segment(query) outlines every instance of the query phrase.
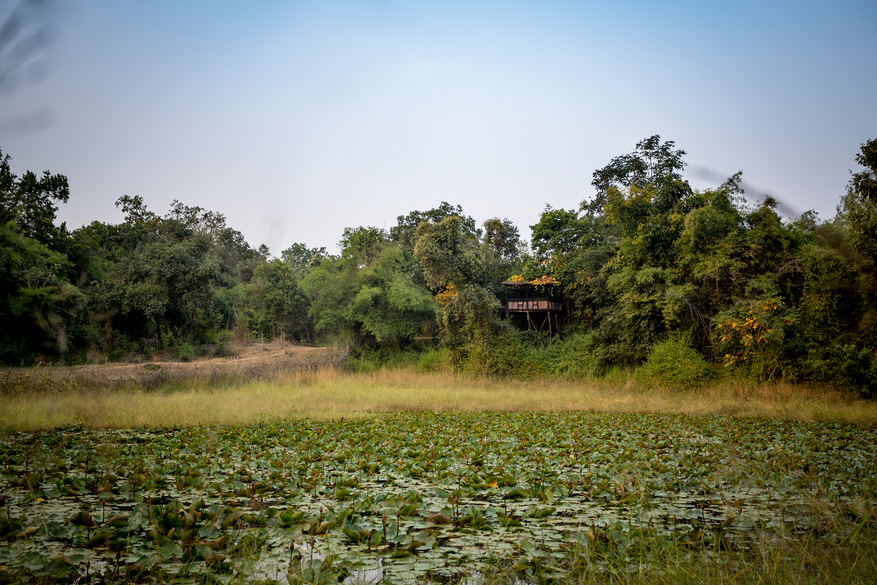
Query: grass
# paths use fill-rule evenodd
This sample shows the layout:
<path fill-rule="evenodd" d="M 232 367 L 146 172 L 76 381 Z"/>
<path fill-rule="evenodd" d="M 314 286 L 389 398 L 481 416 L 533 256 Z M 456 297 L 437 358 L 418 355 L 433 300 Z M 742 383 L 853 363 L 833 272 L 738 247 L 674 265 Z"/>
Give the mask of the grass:
<path fill-rule="evenodd" d="M 642 387 L 629 374 L 617 373 L 601 379 L 571 380 L 493 380 L 446 373 L 419 373 L 409 368 L 380 370 L 372 373 L 350 373 L 320 364 L 313 367 L 274 368 L 253 377 L 251 370 L 193 370 L 184 374 L 165 371 L 157 384 L 155 371 L 142 368 L 122 380 L 67 373 L 63 378 L 48 370 L 6 385 L 0 408 L 0 426 L 7 430 L 30 431 L 78 425 L 96 428 L 118 428 L 250 423 L 294 417 L 331 418 L 368 416 L 380 412 L 415 410 L 504 411 L 595 411 L 615 413 L 634 412 L 779 418 L 799 420 L 840 420 L 862 423 L 877 423 L 877 403 L 835 391 L 780 383 L 772 384 L 725 380 L 696 390 Z"/>
<path fill-rule="evenodd" d="M 25 432 L 79 425 L 92 428 L 115 428 L 244 424 L 291 418 L 331 419 L 369 417 L 385 412 L 413 410 L 448 411 L 595 411 L 611 413 L 639 412 L 701 416 L 763 417 L 810 421 L 837 420 L 869 424 L 877 423 L 877 403 L 819 387 L 720 380 L 696 390 L 644 387 L 629 373 L 615 372 L 602 379 L 568 380 L 493 380 L 446 373 L 419 373 L 410 368 L 386 369 L 368 373 L 348 373 L 326 362 L 291 361 L 284 364 L 177 370 L 171 366 L 127 368 L 124 375 L 107 375 L 98 370 L 13 371 L 0 378 L 0 430 Z M 691 547 L 689 542 L 657 542 L 636 563 L 623 562 L 613 552 L 592 548 L 570 565 L 560 583 L 571 585 L 598 583 L 637 584 L 667 583 L 764 584 L 870 583 L 877 574 L 877 517 L 870 501 L 853 520 L 835 517 L 838 508 L 816 506 L 813 512 L 831 519 L 810 532 L 759 539 L 757 533 L 748 547 Z M 481 575 L 484 585 L 541 583 L 537 561 L 533 575 L 508 566 L 497 566 Z M 232 582 L 247 582 L 251 576 L 236 575 Z"/>
<path fill-rule="evenodd" d="M 648 551 L 636 564 L 620 562 L 611 555 L 583 554 L 580 560 L 574 564 L 561 582 L 570 585 L 647 585 L 662 584 L 753 585 L 816 585 L 839 584 L 861 585 L 874 582 L 877 574 L 877 533 L 872 522 L 855 537 L 830 547 L 809 533 L 779 543 L 763 541 L 757 542 L 748 550 L 715 551 L 711 550 L 690 551 L 685 545 L 671 544 Z M 485 585 L 521 584 L 521 574 L 504 567 L 499 567 L 485 576 Z"/>

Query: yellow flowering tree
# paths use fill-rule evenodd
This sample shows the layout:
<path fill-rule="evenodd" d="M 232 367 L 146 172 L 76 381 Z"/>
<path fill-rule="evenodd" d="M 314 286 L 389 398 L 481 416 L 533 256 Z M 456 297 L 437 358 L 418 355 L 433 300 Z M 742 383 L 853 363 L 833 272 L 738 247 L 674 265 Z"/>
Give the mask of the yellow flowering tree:
<path fill-rule="evenodd" d="M 740 301 L 731 308 L 718 314 L 714 320 L 716 349 L 726 367 L 739 367 L 762 379 L 770 379 L 782 375 L 784 367 L 784 346 L 791 329 L 798 321 L 797 310 L 788 308 L 778 295 Z"/>

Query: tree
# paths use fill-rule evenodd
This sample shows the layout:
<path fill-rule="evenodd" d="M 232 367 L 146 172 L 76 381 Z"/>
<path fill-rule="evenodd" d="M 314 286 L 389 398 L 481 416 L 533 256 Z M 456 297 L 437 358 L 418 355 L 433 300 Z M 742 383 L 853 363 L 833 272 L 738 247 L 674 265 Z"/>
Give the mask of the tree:
<path fill-rule="evenodd" d="M 131 224 L 146 224 L 158 220 L 158 217 L 154 212 L 148 211 L 142 197 L 138 195 L 134 196 L 122 195 L 115 203 L 115 207 L 121 207 L 124 214 L 125 222 Z"/>
<path fill-rule="evenodd" d="M 25 236 L 36 240 L 54 250 L 64 251 L 64 241 L 67 236 L 66 228 L 63 224 L 59 227 L 54 225 L 57 209 L 55 202 L 67 203 L 69 199 L 69 188 L 66 176 L 45 171 L 40 177 L 28 170 L 20 177 L 13 174 L 9 162 L 11 157 L 0 152 L 0 225 L 7 226 L 11 224 Z"/>
<path fill-rule="evenodd" d="M 357 341 L 388 346 L 398 346 L 408 344 L 426 324 L 434 321 L 435 315 L 431 294 L 415 283 L 412 275 L 415 271 L 413 258 L 397 243 L 385 243 L 379 255 L 366 265 L 362 262 L 356 250 L 345 249 L 341 257 L 325 259 L 307 273 L 302 282 L 303 287 L 312 300 L 310 314 L 314 321 L 316 330 L 323 336 L 350 335 Z"/>
<path fill-rule="evenodd" d="M 854 248 L 872 267 L 877 266 L 877 139 L 872 139 L 861 145 L 861 152 L 856 155 L 856 161 L 865 169 L 859 172 L 853 173 L 849 182 L 846 195 L 842 199 L 838 211 L 848 226 L 850 231 L 851 241 Z"/>
<path fill-rule="evenodd" d="M 589 215 L 580 216 L 578 212 L 571 210 L 553 209 L 548 204 L 540 217 L 540 221 L 531 226 L 531 245 L 538 260 L 547 260 L 552 257 L 564 257 L 583 248 L 590 248 L 604 243 L 607 237 L 605 222 Z"/>
<path fill-rule="evenodd" d="M 429 221 L 419 223 L 413 239 L 415 256 L 426 276 L 430 286 L 436 291 L 452 284 L 460 288 L 468 284 L 485 285 L 484 268 L 478 245 L 478 238 L 468 229 L 464 219 L 457 215 L 449 215 L 437 223 Z"/>
<path fill-rule="evenodd" d="M 508 359 L 497 360 L 489 348 L 516 346 L 516 342 L 509 336 L 511 326 L 501 320 L 499 314 L 500 304 L 493 289 L 497 283 L 491 269 L 490 254 L 478 243 L 478 237 L 468 230 L 462 218 L 456 215 L 447 217 L 437 223 L 424 222 L 419 225 L 414 236 L 414 254 L 432 289 L 436 291 L 437 316 L 441 340 L 451 349 L 453 361 L 459 365 L 466 365 L 481 373 L 495 373 L 508 367 Z"/>
<path fill-rule="evenodd" d="M 299 286 L 292 266 L 281 260 L 276 259 L 256 266 L 251 282 L 246 286 L 244 295 L 246 303 L 244 310 L 248 326 L 257 333 L 268 338 L 280 337 L 310 341 L 310 333 L 308 329 L 308 318 L 309 300 Z"/>
<path fill-rule="evenodd" d="M 361 330 L 373 336 L 377 343 L 387 345 L 404 345 L 411 341 L 427 324 L 435 320 L 435 311 L 431 294 L 414 283 L 411 277 L 410 261 L 397 244 L 385 248 L 373 263 L 358 272 L 356 280 L 356 292 L 348 307 L 348 319 L 358 325 Z"/>
<path fill-rule="evenodd" d="M 281 258 L 291 266 L 300 276 L 313 263 L 328 256 L 325 247 L 315 248 L 308 248 L 304 243 L 294 243 L 286 249 L 281 252 Z"/>
<path fill-rule="evenodd" d="M 50 249 L 44 244 L 4 227 L 0 227 L 0 325 L 0 363 L 19 365 L 23 361 L 29 361 L 34 354 L 42 354 L 65 359 L 72 344 L 87 336 L 88 322 L 84 297 L 80 290 L 68 281 L 66 275 L 69 265 L 66 256 Z"/>
<path fill-rule="evenodd" d="M 675 144 L 672 140 L 661 143 L 659 135 L 654 135 L 638 142 L 633 152 L 614 157 L 609 164 L 593 173 L 592 184 L 598 192 L 590 203 L 582 203 L 582 209 L 590 214 L 599 214 L 606 203 L 610 187 L 621 189 L 634 186 L 644 188 L 651 183 L 658 186 L 663 182 L 682 179 L 679 173 L 686 165 L 681 158 L 687 153 L 683 150 L 673 150 Z"/>
<path fill-rule="evenodd" d="M 741 252 L 745 238 L 744 218 L 734 203 L 734 197 L 743 193 L 739 186 L 741 173 L 737 173 L 717 189 L 703 192 L 704 205 L 692 210 L 685 216 L 677 244 L 677 265 L 686 280 L 699 288 L 703 297 L 710 307 L 707 311 L 726 306 L 737 295 L 741 295 L 747 281 L 746 262 Z"/>
<path fill-rule="evenodd" d="M 507 219 L 492 218 L 487 220 L 483 223 L 484 233 L 484 243 L 490 253 L 500 260 L 507 262 L 516 262 L 520 257 L 520 239 L 519 232 L 516 226 Z"/>
<path fill-rule="evenodd" d="M 221 285 L 221 265 L 210 236 L 204 233 L 194 231 L 177 220 L 169 219 L 162 220 L 152 219 L 149 230 L 140 230 L 141 239 L 129 247 L 108 270 L 108 279 L 98 287 L 102 306 L 127 319 L 137 335 L 145 335 L 148 322 L 154 322 L 156 334 L 161 344 L 162 325 L 169 327 L 176 338 L 190 335 L 196 323 L 196 317 L 211 308 L 215 286 Z M 144 226 L 136 224 L 128 228 L 135 230 Z"/>
<path fill-rule="evenodd" d="M 357 228 L 345 228 L 340 245 L 344 257 L 353 258 L 360 264 L 367 266 L 375 260 L 390 240 L 389 234 L 384 230 L 379 228 L 362 226 Z"/>
<path fill-rule="evenodd" d="M 462 230 L 477 239 L 481 238 L 481 231 L 476 228 L 476 223 L 472 217 L 464 215 L 461 205 L 455 207 L 446 202 L 441 202 L 438 207 L 424 212 L 414 210 L 407 215 L 397 217 L 397 225 L 390 229 L 390 237 L 393 241 L 401 243 L 406 248 L 412 248 L 414 244 L 414 238 L 417 227 L 422 223 L 429 222 L 436 224 L 449 217 L 455 216 L 460 218 Z"/>
<path fill-rule="evenodd" d="M 518 269 L 521 264 L 521 243 L 517 227 L 507 219 L 492 218 L 483 222 L 484 234 L 480 255 L 483 263 L 484 285 L 495 294 L 500 294 L 501 283 L 511 277 Z"/>

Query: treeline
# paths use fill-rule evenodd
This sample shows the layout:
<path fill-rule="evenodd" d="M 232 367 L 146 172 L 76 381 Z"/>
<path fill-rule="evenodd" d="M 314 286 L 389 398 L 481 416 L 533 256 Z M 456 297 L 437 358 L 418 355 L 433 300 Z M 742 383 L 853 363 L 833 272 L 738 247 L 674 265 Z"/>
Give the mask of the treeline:
<path fill-rule="evenodd" d="M 175 201 L 165 216 L 150 211 L 140 196 L 119 198 L 125 221 L 117 225 L 95 222 L 73 231 L 55 224 L 57 205 L 69 201 L 69 186 L 64 175 L 12 174 L 9 155 L 0 154 L 0 359 L 6 365 L 127 359 L 174 347 L 184 359 L 204 348 L 221 353 L 233 337 L 255 339 L 285 338 L 300 343 L 340 343 L 350 345 L 364 363 L 408 355 L 423 367 L 457 368 L 488 375 L 599 375 L 615 368 L 637 367 L 637 374 L 661 384 L 696 385 L 724 370 L 755 378 L 818 382 L 874 395 L 877 383 L 877 139 L 863 145 L 855 160 L 865 169 L 853 174 L 833 220 L 821 222 L 813 211 L 791 221 L 782 219 L 771 197 L 755 205 L 744 199 L 740 172 L 715 189 L 693 190 L 683 177 L 685 152 L 654 135 L 592 174 L 596 195 L 571 211 L 546 207 L 526 244 L 510 221 L 496 217 L 479 224 L 459 207 L 443 202 L 434 209 L 400 215 L 391 230 L 363 226 L 343 230 L 340 256 L 296 242 L 272 259 L 266 247 L 253 247 L 217 213 Z M 516 328 L 504 309 L 505 281 L 530 283 L 536 294 L 559 304 L 560 336 Z"/>

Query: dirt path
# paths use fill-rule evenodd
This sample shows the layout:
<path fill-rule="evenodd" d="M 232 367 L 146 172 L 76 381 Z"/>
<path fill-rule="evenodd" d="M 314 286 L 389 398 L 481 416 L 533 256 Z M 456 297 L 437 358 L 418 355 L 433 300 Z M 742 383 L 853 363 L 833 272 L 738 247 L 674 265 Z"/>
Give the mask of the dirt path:
<path fill-rule="evenodd" d="M 42 369 L 50 369 L 53 373 L 62 375 L 83 372 L 109 376 L 123 374 L 127 371 L 142 368 L 151 364 L 160 365 L 162 369 L 171 369 L 177 371 L 196 371 L 225 366 L 250 366 L 263 365 L 310 357 L 314 357 L 331 352 L 330 348 L 300 346 L 284 341 L 277 340 L 267 343 L 231 344 L 229 348 L 233 355 L 229 357 L 202 357 L 187 361 L 181 361 L 170 349 L 153 354 L 150 361 L 138 363 L 128 363 L 112 362 L 71 366 L 39 366 L 28 369 L 34 373 Z M 16 368 L 12 370 L 22 373 L 27 370 Z"/>

